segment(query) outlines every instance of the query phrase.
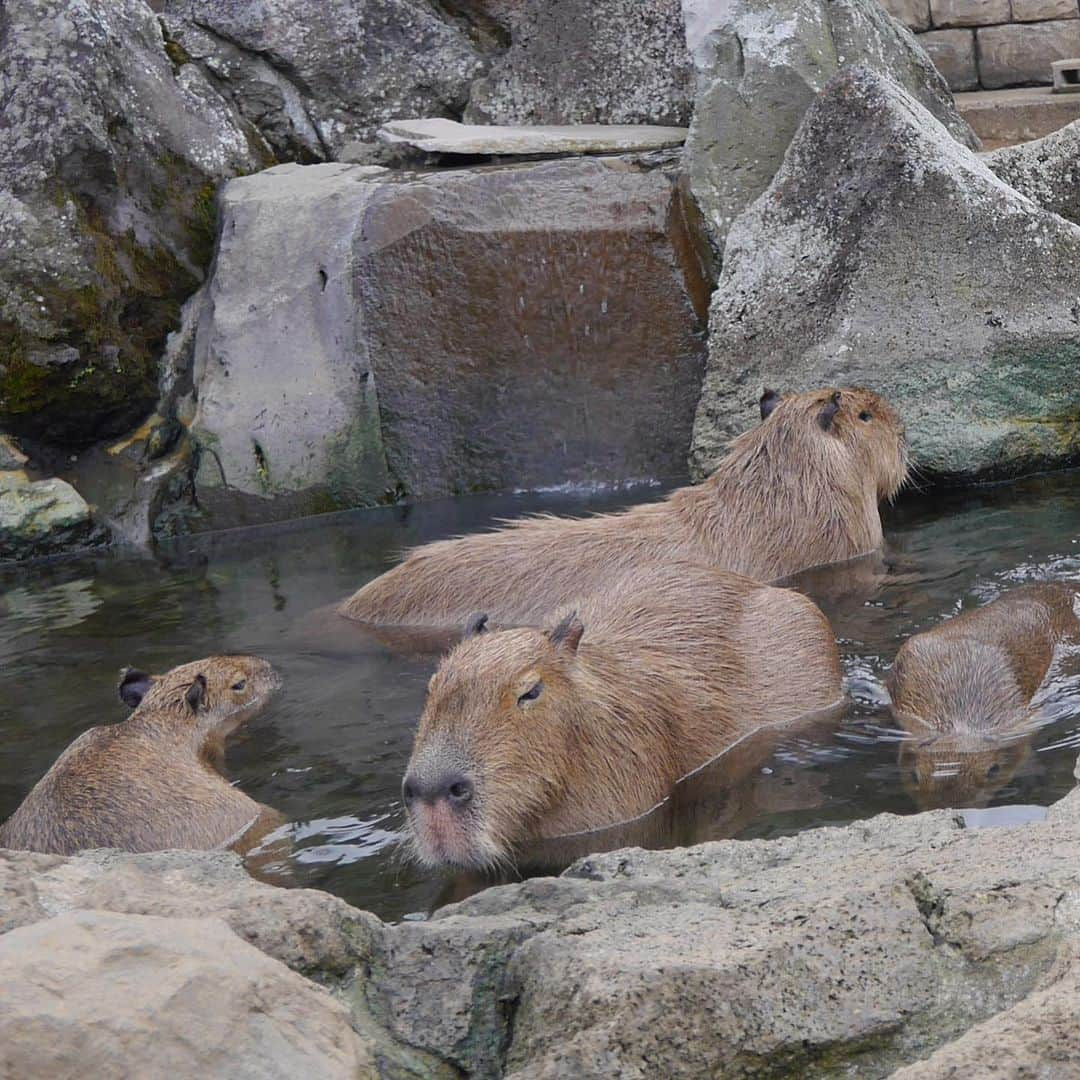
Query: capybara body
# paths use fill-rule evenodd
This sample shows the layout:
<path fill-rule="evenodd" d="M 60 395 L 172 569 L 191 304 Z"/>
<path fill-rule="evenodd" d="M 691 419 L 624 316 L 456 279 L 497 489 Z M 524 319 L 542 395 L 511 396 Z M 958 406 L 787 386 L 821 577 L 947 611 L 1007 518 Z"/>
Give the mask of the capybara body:
<path fill-rule="evenodd" d="M 801 595 L 707 567 L 676 563 L 612 580 L 602 596 L 584 599 L 551 630 L 523 629 L 471 633 L 445 658 L 432 679 L 403 787 L 415 853 L 424 863 L 475 867 L 497 864 L 517 843 L 608 825 L 645 812 L 668 795 L 676 781 L 761 724 L 785 721 L 835 704 L 842 696 L 839 656 L 829 624 L 813 603 Z"/>
<path fill-rule="evenodd" d="M 238 844 L 276 819 L 275 813 L 231 786 L 214 766 L 221 759 L 225 736 L 259 712 L 281 682 L 269 663 L 252 656 L 215 656 L 175 668 L 159 678 L 128 670 L 120 683 L 120 697 L 135 710 L 125 722 L 88 729 L 66 749 L 0 830 L 0 847 L 66 854 L 89 848 L 109 847 L 138 852 L 180 848 L 210 848 Z"/>
<path fill-rule="evenodd" d="M 501 624 L 536 624 L 555 608 L 603 589 L 608 579 L 631 568 L 687 561 L 744 574 L 768 582 L 809 566 L 851 558 L 877 549 L 883 540 L 878 503 L 894 495 L 906 478 L 907 452 L 902 423 L 886 401 L 866 390 L 845 388 L 780 397 L 767 393 L 762 400 L 763 423 L 735 440 L 719 469 L 702 485 L 678 489 L 665 500 L 619 513 L 575 519 L 546 516 L 528 518 L 496 531 L 428 544 L 412 552 L 401 564 L 359 590 L 338 609 L 346 618 L 377 624 L 460 626 L 472 611 L 483 610 Z"/>
<path fill-rule="evenodd" d="M 1010 591 L 985 606 L 952 619 L 909 639 L 899 650 L 888 680 L 894 717 L 912 737 L 900 744 L 899 761 L 905 786 L 920 805 L 972 805 L 1007 782 L 1030 753 L 1028 740 L 1034 728 L 1030 702 L 1046 676 L 1058 645 L 1080 631 L 1075 607 L 1078 589 L 1067 583 L 1030 584 Z"/>

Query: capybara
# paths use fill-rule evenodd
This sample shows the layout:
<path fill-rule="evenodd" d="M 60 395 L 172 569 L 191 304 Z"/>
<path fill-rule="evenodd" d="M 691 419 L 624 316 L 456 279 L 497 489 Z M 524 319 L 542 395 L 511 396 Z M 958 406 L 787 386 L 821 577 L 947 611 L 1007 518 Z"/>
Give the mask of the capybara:
<path fill-rule="evenodd" d="M 977 805 L 986 795 L 1004 786 L 1030 753 L 1028 741 L 1035 727 L 1030 701 L 1045 679 L 1058 644 L 1080 631 L 1076 610 L 1077 588 L 1067 583 L 1045 583 L 1021 586 L 978 609 L 950 619 L 931 630 L 912 636 L 899 650 L 888 680 L 894 716 L 911 737 L 899 745 L 899 764 L 904 785 L 920 807 Z"/>
<path fill-rule="evenodd" d="M 472 611 L 482 610 L 503 624 L 536 624 L 555 608 L 602 589 L 611 576 L 632 567 L 687 560 L 769 581 L 814 565 L 848 559 L 877 549 L 883 541 L 878 502 L 893 497 L 907 477 L 907 447 L 902 422 L 881 397 L 864 389 L 821 390 L 782 397 L 767 390 L 761 401 L 762 424 L 734 440 L 718 470 L 700 486 L 680 488 L 660 503 L 641 505 L 620 513 L 574 519 L 549 516 L 531 517 L 491 532 L 428 544 L 413 551 L 402 563 L 360 589 L 338 609 L 348 619 L 377 624 L 460 626 Z"/>
<path fill-rule="evenodd" d="M 433 676 L 402 789 L 415 853 L 423 863 L 476 868 L 498 864 L 517 843 L 609 825 L 645 812 L 667 796 L 677 781 L 759 725 L 785 721 L 836 704 L 842 695 L 839 657 L 829 624 L 814 604 L 800 594 L 695 564 L 675 563 L 629 573 L 611 582 L 602 595 L 584 599 L 546 632 L 530 628 L 485 632 L 486 616 L 475 615 L 463 641 L 444 659 Z"/>
<path fill-rule="evenodd" d="M 214 656 L 173 669 L 161 677 L 128 669 L 122 677 L 118 693 L 135 712 L 124 722 L 91 728 L 78 737 L 61 755 L 0 830 L 0 847 L 66 854 L 89 848 L 108 847 L 137 852 L 179 848 L 247 847 L 243 842 L 277 821 L 276 813 L 232 787 L 213 766 L 222 757 L 224 738 L 265 706 L 281 681 L 269 663 L 254 656 Z"/>

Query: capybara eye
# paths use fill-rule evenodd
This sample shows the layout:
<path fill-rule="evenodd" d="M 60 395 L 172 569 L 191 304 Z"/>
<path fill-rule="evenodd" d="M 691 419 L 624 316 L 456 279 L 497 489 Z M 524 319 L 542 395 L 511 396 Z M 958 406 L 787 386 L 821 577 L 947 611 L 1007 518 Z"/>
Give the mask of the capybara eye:
<path fill-rule="evenodd" d="M 246 679 L 241 679 L 236 683 L 232 685 L 231 689 L 235 691 L 242 691 L 246 686 Z"/>
<path fill-rule="evenodd" d="M 870 422 L 873 418 L 873 414 L 867 410 L 863 410 L 859 415 L 859 419 L 864 422 Z"/>
<path fill-rule="evenodd" d="M 1000 772 L 1000 764 L 994 763 L 988 768 L 987 773 L 987 778 L 992 778 Z"/>
<path fill-rule="evenodd" d="M 543 687 L 542 681 L 538 681 L 531 689 L 519 696 L 518 700 L 518 704 L 528 701 L 536 700 L 541 694 Z"/>

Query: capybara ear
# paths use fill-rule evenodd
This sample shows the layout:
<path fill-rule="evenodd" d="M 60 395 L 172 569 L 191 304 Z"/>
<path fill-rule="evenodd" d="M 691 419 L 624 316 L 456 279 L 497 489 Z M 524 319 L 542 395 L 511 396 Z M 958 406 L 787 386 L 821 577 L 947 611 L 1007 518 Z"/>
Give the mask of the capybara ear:
<path fill-rule="evenodd" d="M 565 616 L 549 634 L 549 639 L 552 645 L 558 650 L 576 653 L 585 628 L 578 616 L 576 610 Z"/>
<path fill-rule="evenodd" d="M 130 708 L 134 709 L 138 707 L 154 682 L 153 676 L 139 670 L 131 668 L 123 668 L 121 674 L 118 689 L 119 698 Z"/>
<path fill-rule="evenodd" d="M 823 430 L 828 431 L 835 416 L 840 409 L 841 391 L 835 391 L 827 402 L 822 407 L 818 415 L 818 423 Z"/>
<path fill-rule="evenodd" d="M 207 687 L 207 681 L 204 675 L 200 673 L 195 676 L 195 678 L 185 694 L 185 700 L 193 713 L 197 711 L 204 701 Z"/>
<path fill-rule="evenodd" d="M 764 420 L 771 414 L 782 399 L 782 395 L 774 390 L 766 388 L 763 393 L 759 401 L 761 419 Z"/>
<path fill-rule="evenodd" d="M 487 623 L 489 617 L 487 613 L 475 613 L 468 618 L 462 637 L 467 638 L 483 633 L 487 632 Z"/>

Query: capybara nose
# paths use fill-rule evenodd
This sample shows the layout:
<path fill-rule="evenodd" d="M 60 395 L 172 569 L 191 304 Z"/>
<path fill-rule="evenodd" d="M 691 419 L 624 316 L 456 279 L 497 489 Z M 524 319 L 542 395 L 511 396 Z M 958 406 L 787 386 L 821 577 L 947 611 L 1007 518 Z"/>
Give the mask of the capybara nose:
<path fill-rule="evenodd" d="M 472 799 L 474 792 L 473 783 L 461 773 L 452 773 L 440 776 L 428 781 L 412 774 L 406 775 L 402 787 L 402 797 L 405 804 L 409 805 L 417 800 L 421 800 L 432 803 L 444 799 L 453 807 L 463 807 Z"/>

